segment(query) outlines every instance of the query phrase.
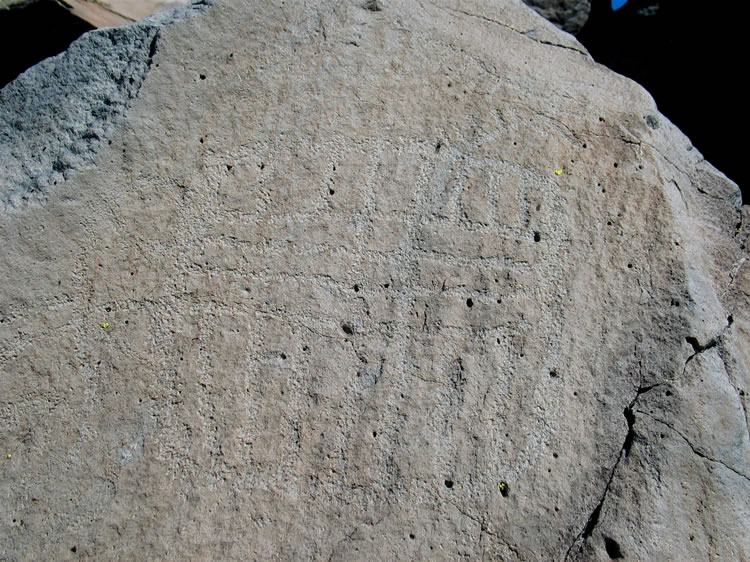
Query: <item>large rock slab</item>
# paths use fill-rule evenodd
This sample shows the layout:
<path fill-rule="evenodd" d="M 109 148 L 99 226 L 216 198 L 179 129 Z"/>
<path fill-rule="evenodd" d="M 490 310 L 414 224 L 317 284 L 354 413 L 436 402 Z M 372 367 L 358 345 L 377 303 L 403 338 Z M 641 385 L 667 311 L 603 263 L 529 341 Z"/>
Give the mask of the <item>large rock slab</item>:
<path fill-rule="evenodd" d="M 2 264 L 0 268 L 1 460 L 0 558 L 26 558 L 459 559 L 741 559 L 750 557 L 750 447 L 747 412 L 750 275 L 747 258 L 747 207 L 741 207 L 738 188 L 704 160 L 638 85 L 594 63 L 579 44 L 516 1 L 245 2 L 226 0 L 185 18 L 167 18 L 87 35 L 67 53 L 28 72 L 1 92 Z M 45 95 L 35 102 L 26 96 L 35 83 Z"/>

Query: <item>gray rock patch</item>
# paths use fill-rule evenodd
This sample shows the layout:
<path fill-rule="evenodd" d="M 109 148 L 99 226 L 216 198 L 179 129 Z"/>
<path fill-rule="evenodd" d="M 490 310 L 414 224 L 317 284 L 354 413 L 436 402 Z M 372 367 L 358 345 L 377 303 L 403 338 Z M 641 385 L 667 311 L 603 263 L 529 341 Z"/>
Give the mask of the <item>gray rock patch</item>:
<path fill-rule="evenodd" d="M 200 2 L 146 19 L 141 22 L 118 28 L 104 28 L 84 35 L 62 54 L 43 61 L 0 90 L 0 204 L 7 208 L 16 208 L 30 201 L 45 201 L 49 189 L 65 181 L 73 171 L 91 163 L 101 147 L 109 138 L 137 95 L 152 64 L 157 48 L 161 28 L 200 10 L 211 2 Z"/>

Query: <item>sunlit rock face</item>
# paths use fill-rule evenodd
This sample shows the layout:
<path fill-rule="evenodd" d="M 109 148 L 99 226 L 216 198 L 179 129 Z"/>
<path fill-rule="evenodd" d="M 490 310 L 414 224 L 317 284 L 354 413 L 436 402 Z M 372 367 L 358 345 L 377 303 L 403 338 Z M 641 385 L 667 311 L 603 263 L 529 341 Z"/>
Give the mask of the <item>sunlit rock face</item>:
<path fill-rule="evenodd" d="M 747 208 L 740 205 L 737 187 L 705 161 L 638 85 L 594 63 L 581 45 L 517 1 L 246 2 L 227 0 L 118 31 L 100 30 L 0 91 L 0 240 L 0 396 L 0 480 L 5 516 L 0 519 L 0 551 L 5 558 L 360 559 L 738 559 L 750 557 L 750 446 L 747 419 L 749 356 Z M 53 104 L 22 97 L 34 83 L 46 87 Z"/>

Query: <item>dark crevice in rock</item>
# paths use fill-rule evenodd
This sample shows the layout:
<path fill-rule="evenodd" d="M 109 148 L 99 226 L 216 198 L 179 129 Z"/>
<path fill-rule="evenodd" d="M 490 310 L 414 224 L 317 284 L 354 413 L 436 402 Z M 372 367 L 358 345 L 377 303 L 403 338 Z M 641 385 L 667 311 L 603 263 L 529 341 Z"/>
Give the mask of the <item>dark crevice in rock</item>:
<path fill-rule="evenodd" d="M 635 415 L 630 407 L 626 407 L 624 410 L 624 415 L 627 421 L 628 425 L 628 432 L 623 446 L 623 450 L 626 457 L 629 455 L 635 435 L 634 427 L 635 419 Z"/>
<path fill-rule="evenodd" d="M 581 538 L 585 540 L 590 537 L 593 531 L 598 523 L 601 510 L 604 501 L 606 496 L 607 491 L 612 480 L 611 477 L 607 485 L 607 490 L 605 490 L 605 496 L 602 497 L 599 503 L 595 508 L 589 517 L 589 518 L 581 536 Z"/>
<path fill-rule="evenodd" d="M 703 352 L 716 346 L 718 342 L 716 339 L 711 339 L 707 344 L 703 345 L 700 344 L 697 338 L 693 337 L 686 337 L 686 341 L 691 345 L 694 351 L 693 356 Z"/>
<path fill-rule="evenodd" d="M 382 11 L 382 8 L 379 3 L 378 0 L 368 0 L 363 6 L 366 10 L 375 12 Z"/>
<path fill-rule="evenodd" d="M 147 63 L 149 68 L 152 66 L 154 57 L 157 51 L 157 45 L 160 38 L 160 30 L 157 29 L 154 35 L 149 48 L 148 58 Z"/>
<path fill-rule="evenodd" d="M 604 537 L 605 549 L 610 559 L 623 559 L 624 557 L 620 546 L 618 542 L 613 539 L 609 537 Z"/>
<path fill-rule="evenodd" d="M 636 391 L 636 395 L 625 409 L 623 413 L 627 423 L 628 429 L 626 436 L 615 463 L 611 470 L 604 490 L 599 501 L 591 513 L 582 531 L 578 533 L 566 552 L 565 561 L 569 558 L 575 546 L 580 543 L 579 550 L 592 534 L 598 524 L 602 508 L 606 500 L 608 492 L 621 460 L 629 455 L 635 436 L 634 423 L 635 425 L 635 412 L 634 408 L 640 396 L 661 385 L 659 384 L 643 386 L 642 384 Z"/>
<path fill-rule="evenodd" d="M 541 44 L 553 46 L 573 51 L 577 53 L 588 57 L 589 55 L 585 52 L 579 49 L 573 47 L 552 42 L 544 40 L 536 39 L 537 42 Z M 527 35 L 528 32 L 523 32 L 522 35 Z"/>
<path fill-rule="evenodd" d="M 718 335 L 712 338 L 705 344 L 701 344 L 697 338 L 693 336 L 687 336 L 685 339 L 688 344 L 693 348 L 693 353 L 686 359 L 681 376 L 684 376 L 688 365 L 697 355 L 714 348 L 719 345 L 724 334 L 733 324 L 733 315 L 729 314 L 727 318 L 727 324 Z"/>

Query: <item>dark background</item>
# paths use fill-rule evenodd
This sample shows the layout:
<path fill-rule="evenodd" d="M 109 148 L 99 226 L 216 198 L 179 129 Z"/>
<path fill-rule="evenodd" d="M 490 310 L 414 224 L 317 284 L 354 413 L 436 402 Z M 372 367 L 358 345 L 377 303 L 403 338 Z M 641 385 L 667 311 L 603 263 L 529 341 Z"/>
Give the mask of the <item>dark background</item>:
<path fill-rule="evenodd" d="M 748 120 L 745 105 L 748 95 L 744 81 L 748 70 L 745 22 L 742 17 L 745 2 L 678 0 L 631 0 L 617 12 L 611 12 L 610 0 L 593 0 L 591 15 L 578 37 L 596 61 L 642 84 L 653 96 L 660 111 L 681 129 L 708 161 L 738 184 L 743 192 L 743 202 L 749 203 L 748 190 L 750 183 L 750 159 L 746 153 L 747 143 L 744 134 Z"/>
<path fill-rule="evenodd" d="M 745 2 L 722 0 L 631 0 L 617 12 L 612 12 L 610 0 L 592 0 L 591 16 L 578 37 L 597 61 L 642 84 L 653 96 L 660 110 L 684 132 L 706 159 L 740 185 L 745 203 L 749 201 L 750 174 L 744 132 L 747 122 L 745 75 L 748 69 L 741 7 Z M 35 3 L 23 9 L 14 9 L 0 14 L 0 52 L 3 56 L 0 66 L 0 88 L 36 62 L 65 50 L 72 41 L 92 28 L 52 0 Z"/>
<path fill-rule="evenodd" d="M 17 77 L 21 73 L 31 66 L 48 57 L 58 54 L 66 49 L 76 39 L 84 33 L 93 29 L 90 24 L 74 16 L 64 7 L 51 0 L 32 3 L 24 7 L 0 11 L 0 56 L 2 57 L 0 65 L 0 88 Z"/>

